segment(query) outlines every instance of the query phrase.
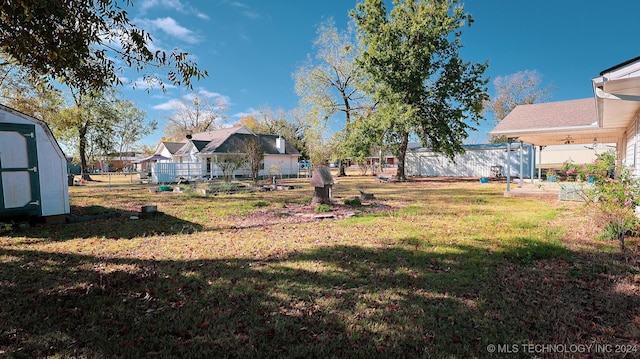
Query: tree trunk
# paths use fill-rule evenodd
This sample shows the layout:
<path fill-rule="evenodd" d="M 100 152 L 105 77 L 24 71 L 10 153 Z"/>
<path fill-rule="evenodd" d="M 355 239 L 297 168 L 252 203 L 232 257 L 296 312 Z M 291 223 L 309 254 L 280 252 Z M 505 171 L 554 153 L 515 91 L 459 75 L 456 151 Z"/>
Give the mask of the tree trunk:
<path fill-rule="evenodd" d="M 314 193 L 311 204 L 313 205 L 324 204 L 331 204 L 330 197 L 330 188 L 326 186 L 324 187 L 313 187 L 315 188 Z"/>
<path fill-rule="evenodd" d="M 339 159 L 339 166 L 338 177 L 341 177 L 346 176 L 345 166 L 344 162 L 346 161 L 343 159 Z"/>
<path fill-rule="evenodd" d="M 406 131 L 402 133 L 402 139 L 398 151 L 396 181 L 406 181 L 405 168 L 405 163 L 406 153 L 408 146 L 408 137 L 409 133 Z"/>
<path fill-rule="evenodd" d="M 345 109 L 345 138 L 348 139 L 350 134 L 350 128 L 351 110 L 349 101 L 349 97 L 346 93 L 345 89 L 341 89 L 342 96 Z M 339 159 L 339 167 L 338 176 L 341 177 L 346 176 L 345 166 L 344 163 L 344 159 Z M 344 153 L 344 150 L 340 152 Z"/>
<path fill-rule="evenodd" d="M 81 169 L 82 173 L 81 178 L 86 181 L 91 181 L 92 179 L 89 173 L 87 172 L 88 168 L 86 154 L 86 144 L 87 124 L 81 126 L 79 130 L 79 153 Z"/>

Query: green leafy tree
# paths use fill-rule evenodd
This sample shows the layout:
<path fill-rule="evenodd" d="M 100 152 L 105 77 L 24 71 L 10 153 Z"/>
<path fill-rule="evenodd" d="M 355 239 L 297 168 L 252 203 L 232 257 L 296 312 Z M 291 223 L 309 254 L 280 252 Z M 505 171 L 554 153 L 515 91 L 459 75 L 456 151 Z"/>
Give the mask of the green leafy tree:
<path fill-rule="evenodd" d="M 114 105 L 118 116 L 113 126 L 113 136 L 114 150 L 121 155 L 126 152 L 132 151 L 137 142 L 141 141 L 143 137 L 153 133 L 157 128 L 158 124 L 156 120 L 146 121 L 146 113 L 136 107 L 136 104 L 126 100 L 122 101 L 117 101 Z"/>
<path fill-rule="evenodd" d="M 360 167 L 362 175 L 365 175 L 370 168 L 374 174 L 375 170 L 374 164 L 367 161 L 376 154 L 379 155 L 386 153 L 389 149 L 385 142 L 385 136 L 389 128 L 384 121 L 384 118 L 379 118 L 373 110 L 369 110 L 358 116 L 354 122 L 350 135 L 345 139 L 344 144 L 347 156 L 352 160 Z M 382 172 L 383 159 L 379 157 L 378 162 L 379 166 L 378 170 Z"/>
<path fill-rule="evenodd" d="M 395 148 L 395 154 L 398 160 L 397 180 L 405 180 L 405 159 L 410 134 L 415 133 L 425 145 L 452 158 L 463 151 L 463 141 L 481 118 L 483 103 L 487 98 L 486 85 L 488 81 L 483 76 L 488 64 L 464 62 L 460 57 L 462 28 L 473 20 L 465 11 L 459 0 L 426 1 L 422 0 L 394 0 L 392 10 L 388 13 L 383 0 L 363 0 L 351 14 L 355 20 L 364 49 L 357 58 L 369 81 L 368 89 L 379 104 L 378 116 L 388 123 L 390 131 L 385 135 Z"/>
<path fill-rule="evenodd" d="M 73 93 L 73 105 L 64 108 L 55 120 L 56 133 L 59 139 L 69 147 L 74 149 L 78 156 L 83 173 L 82 177 L 86 180 L 92 180 L 88 173 L 89 163 L 94 161 L 94 155 L 107 153 L 114 147 L 113 136 L 113 125 L 119 119 L 114 106 L 115 102 L 115 91 L 107 91 L 99 95 L 95 93 L 84 95 Z"/>
<path fill-rule="evenodd" d="M 206 71 L 200 70 L 187 53 L 176 50 L 169 52 L 151 50 L 152 39 L 149 33 L 135 26 L 128 18 L 127 7 L 133 6 L 133 0 L 13 0 L 3 2 L 0 12 L 0 50 L 33 73 L 48 79 L 58 79 L 69 86 L 86 93 L 122 83 L 118 73 L 122 65 L 140 71 L 148 67 L 154 67 L 153 73 L 144 75 L 150 86 L 160 84 L 164 89 L 164 84 L 191 86 L 193 78 L 199 79 L 208 75 Z"/>
<path fill-rule="evenodd" d="M 112 89 L 101 93 L 82 96 L 76 93 L 73 97 L 73 105 L 64 107 L 55 118 L 50 119 L 54 134 L 58 140 L 76 153 L 82 170 L 84 180 L 92 180 L 88 173 L 89 165 L 95 161 L 98 155 L 103 155 L 113 152 L 123 152 L 128 150 L 144 136 L 152 132 L 157 125 L 155 121 L 145 121 L 146 117 L 145 113 L 136 108 L 135 104 L 119 98 L 117 93 Z"/>
<path fill-rule="evenodd" d="M 52 118 L 57 115 L 64 103 L 64 97 L 62 91 L 52 87 L 40 86 L 38 77 L 15 61 L 9 59 L 7 56 L 0 54 L 0 88 L 0 102 L 7 106 L 44 121 L 50 123 Z"/>
<path fill-rule="evenodd" d="M 354 28 L 351 24 L 345 31 L 338 31 L 332 18 L 320 24 L 317 32 L 318 36 L 314 43 L 317 50 L 315 61 L 309 58 L 306 64 L 300 67 L 294 74 L 296 92 L 301 96 L 301 102 L 309 107 L 309 111 L 318 119 L 331 119 L 336 113 L 344 113 L 344 137 L 348 137 L 352 120 L 355 114 L 363 108 L 366 97 L 359 85 L 360 79 L 360 72 L 355 60 L 357 54 L 358 46 Z M 338 156 L 344 156 L 344 149 L 340 145 L 335 151 Z M 345 175 L 345 170 L 341 160 L 339 175 Z"/>

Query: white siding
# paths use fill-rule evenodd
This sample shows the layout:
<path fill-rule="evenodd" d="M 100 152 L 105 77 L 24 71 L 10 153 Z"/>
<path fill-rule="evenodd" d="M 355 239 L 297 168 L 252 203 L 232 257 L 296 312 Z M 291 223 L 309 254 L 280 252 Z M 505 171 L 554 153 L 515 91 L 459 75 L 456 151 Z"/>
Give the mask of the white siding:
<path fill-rule="evenodd" d="M 28 124 L 35 125 L 36 144 L 37 150 L 39 179 L 42 216 L 51 216 L 71 213 L 70 212 L 68 191 L 67 170 L 67 163 L 64 154 L 53 136 L 47 127 L 39 121 L 28 116 L 17 113 L 7 112 L 0 110 L 0 122 L 22 124 Z"/>
<path fill-rule="evenodd" d="M 298 175 L 298 157 L 289 155 L 277 155 L 269 154 L 264 156 L 264 169 L 259 173 L 265 177 L 272 176 L 281 176 Z"/>
<path fill-rule="evenodd" d="M 634 176 L 640 176 L 640 158 L 638 153 L 640 149 L 640 140 L 638 132 L 640 129 L 640 125 L 639 120 L 637 115 L 626 130 L 625 146 L 621 150 L 621 154 L 623 157 L 622 163 L 629 168 L 630 168 Z"/>
<path fill-rule="evenodd" d="M 408 175 L 417 176 L 445 176 L 468 177 L 490 177 L 493 175 L 492 166 L 502 166 L 502 175 L 506 175 L 507 167 L 507 155 L 506 144 L 504 148 L 489 148 L 467 149 L 465 153 L 460 155 L 455 156 L 453 161 L 449 160 L 446 156 L 429 151 L 423 150 L 408 151 L 406 159 L 406 171 Z M 510 155 L 511 176 L 519 176 L 520 166 L 520 157 L 517 144 L 514 144 Z M 523 177 L 529 177 L 531 172 L 532 160 L 531 146 L 525 146 L 523 154 Z"/>

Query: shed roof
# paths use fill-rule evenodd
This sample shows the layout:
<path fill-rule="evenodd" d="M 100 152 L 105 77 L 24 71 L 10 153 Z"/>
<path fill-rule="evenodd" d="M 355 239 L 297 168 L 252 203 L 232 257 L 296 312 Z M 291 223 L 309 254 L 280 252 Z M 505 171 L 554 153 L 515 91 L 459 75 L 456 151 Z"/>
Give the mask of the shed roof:
<path fill-rule="evenodd" d="M 318 167 L 313 170 L 312 177 L 310 181 L 310 184 L 315 187 L 323 187 L 329 185 L 333 185 L 334 181 L 329 168 L 325 167 Z"/>

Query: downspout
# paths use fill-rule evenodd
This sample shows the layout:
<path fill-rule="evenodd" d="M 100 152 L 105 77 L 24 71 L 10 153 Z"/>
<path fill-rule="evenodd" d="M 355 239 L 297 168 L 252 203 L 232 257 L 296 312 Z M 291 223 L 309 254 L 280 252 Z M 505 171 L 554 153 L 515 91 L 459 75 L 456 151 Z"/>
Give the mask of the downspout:
<path fill-rule="evenodd" d="M 638 150 L 637 152 L 638 138 L 638 116 L 636 116 L 634 124 L 634 141 L 633 162 L 633 170 L 634 174 L 636 174 L 637 168 L 637 158 Z"/>

